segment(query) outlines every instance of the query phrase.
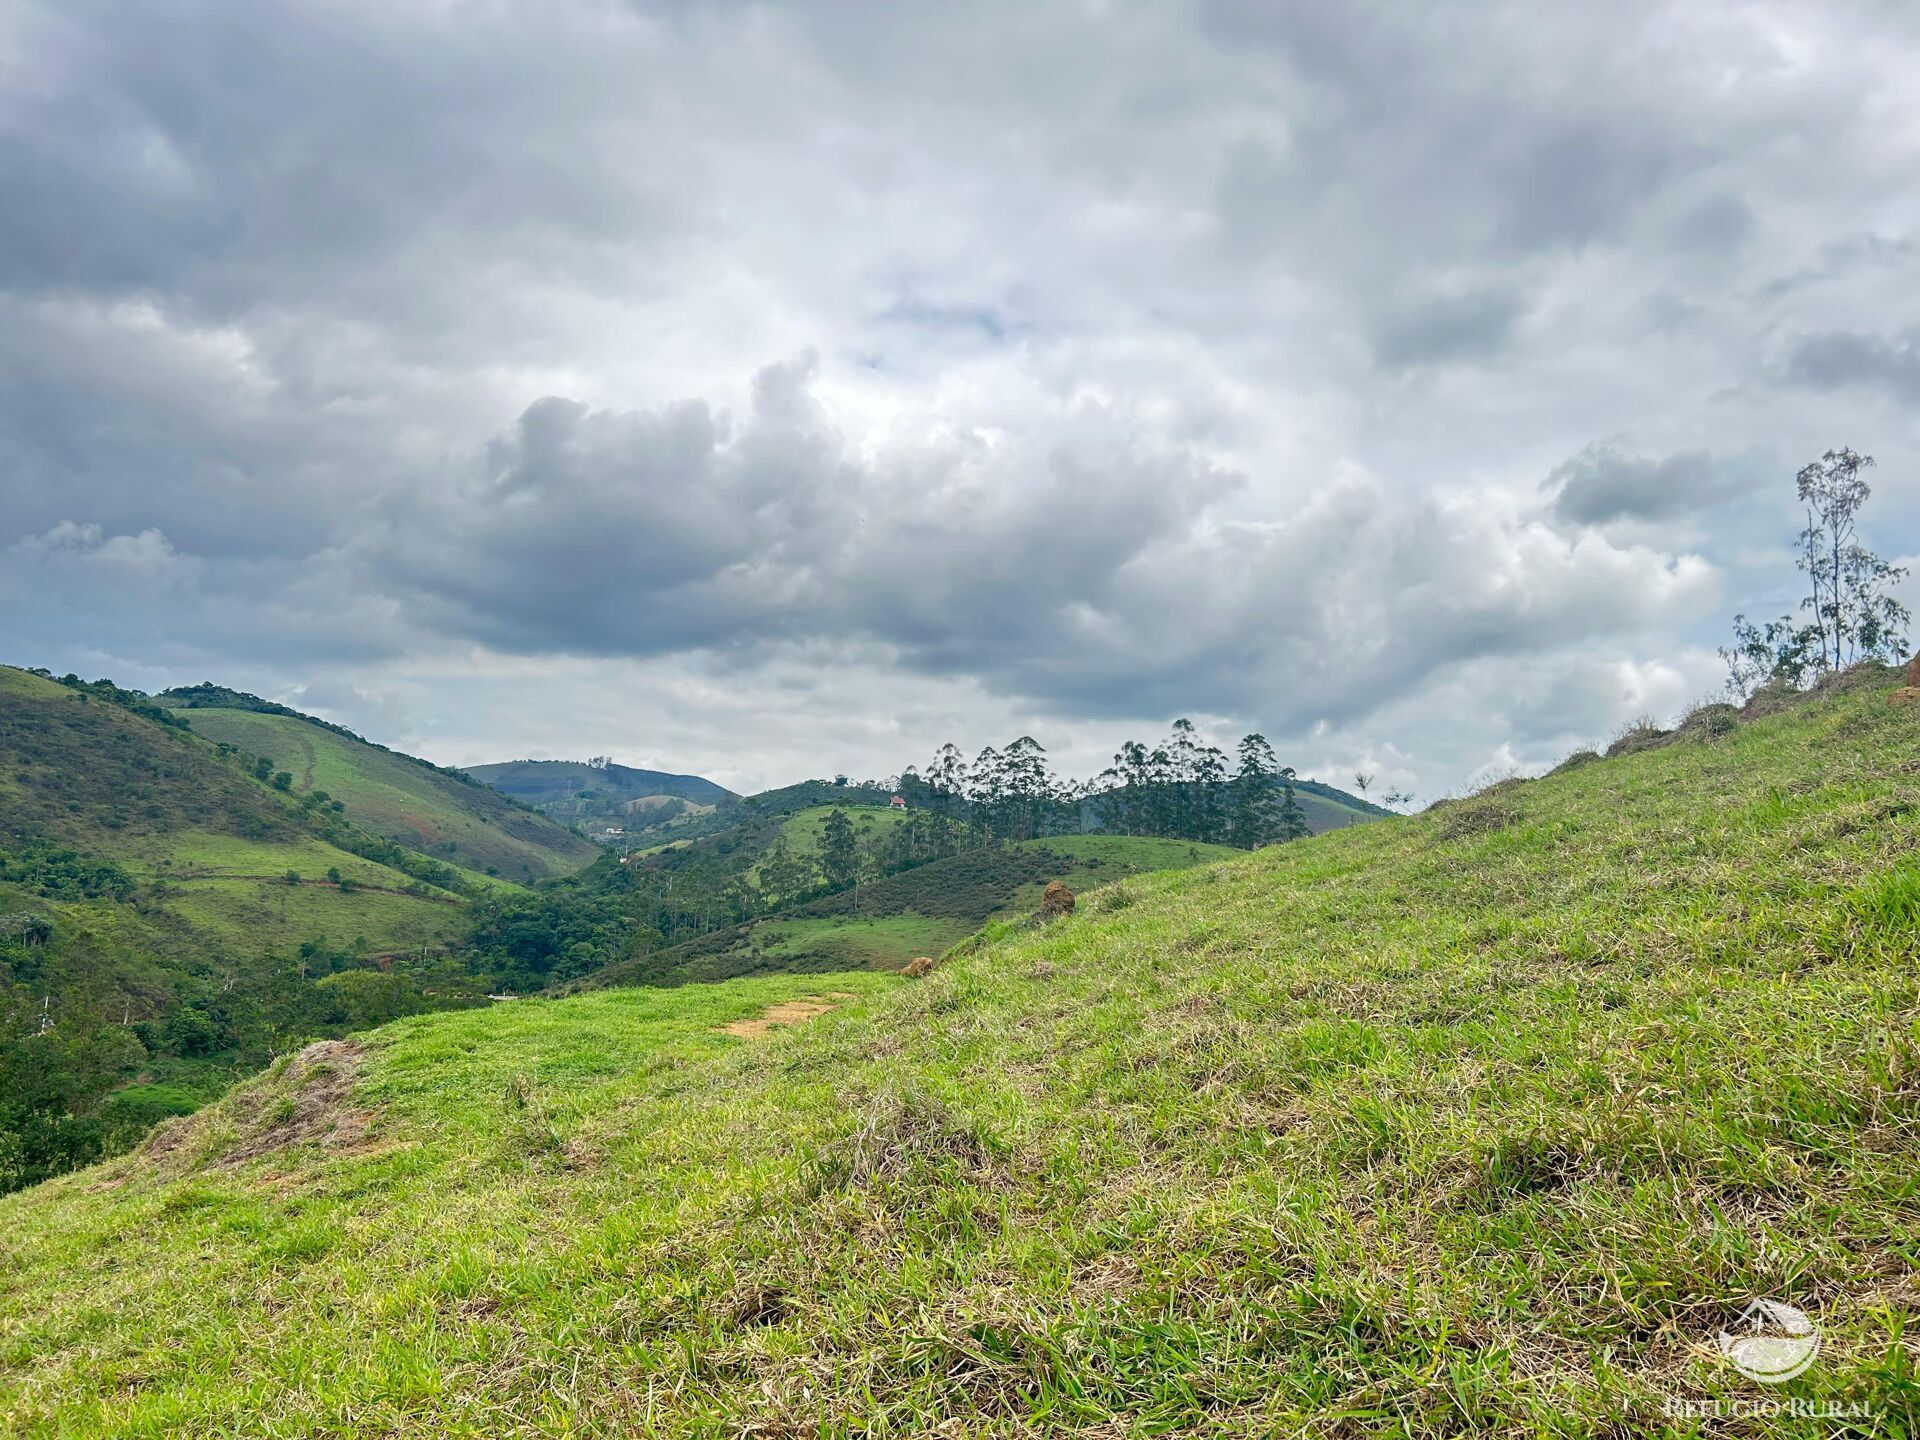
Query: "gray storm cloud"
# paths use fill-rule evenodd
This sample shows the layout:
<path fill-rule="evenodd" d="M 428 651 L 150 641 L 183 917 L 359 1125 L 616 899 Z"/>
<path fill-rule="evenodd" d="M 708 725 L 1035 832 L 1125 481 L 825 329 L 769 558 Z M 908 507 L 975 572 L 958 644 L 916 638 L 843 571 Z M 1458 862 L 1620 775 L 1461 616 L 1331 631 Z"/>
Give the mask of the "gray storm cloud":
<path fill-rule="evenodd" d="M 1185 711 L 1263 729 L 1334 766 L 1373 757 L 1431 790 L 1506 756 L 1534 763 L 1642 708 L 1694 698 L 1732 610 L 1791 604 L 1792 471 L 1840 442 L 1877 454 L 1876 542 L 1891 554 L 1917 548 L 1914 172 L 1920 13 L 1874 4 L 1354 7 L 1295 4 L 673 7 L 584 4 L 28 4 L 0 15 L 0 594 L 10 658 L 158 683 L 206 678 L 365 706 L 399 743 L 456 745 L 465 759 L 570 742 L 562 716 L 610 711 L 696 763 L 722 727 L 728 773 L 772 778 L 876 759 L 819 752 L 835 725 L 911 755 L 938 729 L 974 743 L 1015 724 L 1068 736 Z M 545 712 L 483 698 L 534 673 Z M 783 724 L 732 708 L 755 689 L 786 696 Z"/>

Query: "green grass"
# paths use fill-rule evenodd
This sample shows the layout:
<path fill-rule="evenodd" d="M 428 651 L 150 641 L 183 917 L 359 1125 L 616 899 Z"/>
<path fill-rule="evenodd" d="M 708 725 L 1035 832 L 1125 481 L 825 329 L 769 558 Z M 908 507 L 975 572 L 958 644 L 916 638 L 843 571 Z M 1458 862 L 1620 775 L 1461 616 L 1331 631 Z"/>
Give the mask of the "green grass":
<path fill-rule="evenodd" d="M 360 889 L 348 893 L 322 883 L 304 883 L 298 887 L 241 880 L 212 879 L 170 883 L 166 904 L 204 934 L 242 954 L 276 951 L 288 954 L 302 942 L 322 938 L 341 946 L 357 940 L 374 953 L 398 953 L 453 939 L 462 929 L 462 907 L 456 902 Z"/>
<path fill-rule="evenodd" d="M 160 726 L 117 706 L 10 667 L 0 666 L 0 849 L 45 839 L 118 864 L 143 885 L 129 913 L 115 917 L 110 906 L 95 905 L 73 912 L 112 955 L 120 980 L 99 968 L 90 987 L 104 991 L 119 983 L 142 1011 L 161 987 L 128 979 L 158 949 L 178 968 L 247 960 L 324 935 L 338 942 L 363 937 L 374 951 L 407 950 L 450 934 L 460 912 L 441 890 L 423 896 L 395 893 L 421 888 L 411 875 L 352 854 L 311 832 L 295 798 L 261 783 L 197 733 Z M 368 755 L 383 755 L 298 720 L 285 723 Z M 332 869 L 366 889 L 349 896 L 324 886 Z M 470 873 L 464 878 L 479 888 L 506 884 Z M 296 888 L 284 884 L 289 869 L 308 882 Z M 246 712 L 192 711 L 190 717 Z M 513 812 L 550 830 L 546 820 Z M 385 760 L 418 771 L 398 756 Z"/>
<path fill-rule="evenodd" d="M 467 783 L 417 763 L 403 755 L 368 745 L 295 717 L 235 709 L 197 708 L 175 712 L 190 723 L 195 733 L 270 758 L 293 777 L 294 794 L 320 789 L 345 804 L 348 818 L 361 827 L 449 863 L 485 874 L 490 869 L 516 881 L 565 874 L 597 858 L 599 848 L 532 811 L 516 808 L 487 786 Z"/>
<path fill-rule="evenodd" d="M 835 919 L 770 920 L 754 928 L 754 943 L 775 960 L 804 956 L 831 956 L 841 961 L 846 969 L 868 968 L 896 969 L 917 955 L 939 955 L 967 936 L 968 926 L 948 917 L 903 914 L 883 917 Z"/>
<path fill-rule="evenodd" d="M 1246 852 L 1224 845 L 1145 837 L 1092 834 L 1057 836 L 1022 843 L 1024 847 L 1043 849 L 1078 860 L 1084 873 L 1096 881 L 1103 877 L 1095 873 L 1103 869 L 1137 872 L 1176 868 L 1245 856 Z"/>
<path fill-rule="evenodd" d="M 1920 932 L 1920 711 L 1888 705 L 1884 684 L 1684 742 L 1225 863 L 1134 877 L 1089 895 L 1074 918 L 985 946 L 914 984 L 871 975 L 787 977 L 419 1017 L 373 1033 L 344 1110 L 366 1114 L 369 1132 L 221 1163 L 332 1082 L 288 1071 L 233 1096 L 168 1153 L 127 1158 L 0 1201 L 0 1408 L 22 1434 L 525 1435 L 1269 1434 L 1364 1435 L 1912 1434 L 1920 1415 Z M 1796 1302 L 1817 1318 L 1826 1348 L 1805 1376 L 1769 1391 L 1736 1376 L 1712 1343 L 1756 1294 Z M 1785 1398 L 1872 1409 L 1871 1420 L 1668 1420 L 1671 1397 L 1736 1405 Z M 738 1042 L 713 1028 L 777 999 L 832 990 L 862 997 L 796 1031 Z"/>
<path fill-rule="evenodd" d="M 423 886 L 407 875 L 339 850 L 312 836 L 274 845 L 190 830 L 137 846 L 124 863 L 138 879 L 161 882 L 161 902 L 211 941 L 236 955 L 291 951 L 303 941 L 324 937 L 338 944 L 361 938 L 374 952 L 399 952 L 447 940 L 462 928 L 462 907 L 450 892 Z M 342 891 L 327 879 L 330 869 L 357 888 Z M 504 883 L 469 875 L 472 883 L 499 888 Z M 288 870 L 302 877 L 297 887 L 285 883 Z"/>
<path fill-rule="evenodd" d="M 1150 838 L 1095 835 L 1060 837 L 965 852 L 734 927 L 614 966 L 577 983 L 583 989 L 630 983 L 708 982 L 774 970 L 898 969 L 919 955 L 938 956 L 988 922 L 1022 920 L 1035 914 L 1047 882 L 1060 879 L 1077 892 L 1156 869 L 1179 868 L 1246 853 L 1227 847 Z"/>
<path fill-rule="evenodd" d="M 778 834 L 796 854 L 817 855 L 821 853 L 821 833 L 826 820 L 836 809 L 843 810 L 853 826 L 855 835 L 864 842 L 879 838 L 906 820 L 910 812 L 881 805 L 817 805 L 794 812 L 782 820 Z"/>
<path fill-rule="evenodd" d="M 368 885 L 399 887 L 410 878 L 383 865 L 347 853 L 315 837 L 304 836 L 280 843 L 265 843 L 203 831 L 183 831 L 156 840 L 129 846 L 123 864 L 140 878 L 160 878 L 175 882 L 194 877 L 233 877 L 262 878 L 280 882 L 288 869 L 296 870 L 306 879 L 319 881 L 333 868 L 343 877 Z"/>
<path fill-rule="evenodd" d="M 1297 787 L 1296 797 L 1311 832 L 1316 834 L 1389 816 L 1391 812 L 1337 788 L 1308 781 Z"/>

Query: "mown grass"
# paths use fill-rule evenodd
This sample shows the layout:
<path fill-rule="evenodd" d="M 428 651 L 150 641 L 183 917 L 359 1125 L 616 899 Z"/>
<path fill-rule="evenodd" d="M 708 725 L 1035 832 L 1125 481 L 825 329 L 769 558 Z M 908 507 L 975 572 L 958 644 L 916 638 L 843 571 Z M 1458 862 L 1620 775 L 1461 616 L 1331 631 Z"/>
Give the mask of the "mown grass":
<path fill-rule="evenodd" d="M 349 1102 L 371 1118 L 365 1139 L 219 1164 L 219 1146 L 290 1097 L 286 1075 L 236 1097 L 191 1147 L 125 1160 L 0 1201 L 0 1401 L 23 1433 L 551 1435 L 826 1434 L 1911 1434 L 1920 1411 L 1920 968 L 1920 718 L 1881 688 L 1813 702 L 1743 727 L 1214 866 L 1136 877 L 1089 895 L 1074 918 L 989 945 L 913 984 L 874 976 L 782 978 L 420 1017 L 373 1034 Z M 1770 1392 L 1738 1377 L 1711 1343 L 1756 1294 L 1807 1308 L 1826 1338 L 1815 1367 Z M 832 989 L 861 996 L 799 1032 L 737 1042 L 712 1028 L 778 998 Z M 1859 1419 L 1668 1419 L 1672 1396 L 1740 1404 L 1785 1396 L 1871 1411 Z"/>

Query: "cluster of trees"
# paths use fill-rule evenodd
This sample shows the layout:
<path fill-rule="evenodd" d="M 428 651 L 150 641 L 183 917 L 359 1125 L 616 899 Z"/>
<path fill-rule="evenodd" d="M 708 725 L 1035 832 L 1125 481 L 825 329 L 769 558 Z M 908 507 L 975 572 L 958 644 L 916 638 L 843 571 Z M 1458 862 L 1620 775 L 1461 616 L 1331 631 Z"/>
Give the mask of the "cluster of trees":
<path fill-rule="evenodd" d="M 1789 613 L 1762 625 L 1741 614 L 1734 618 L 1734 643 L 1719 650 L 1729 669 L 1728 689 L 1741 700 L 1768 683 L 1800 688 L 1862 660 L 1896 661 L 1905 658 L 1910 611 L 1889 591 L 1909 572 L 1878 557 L 1861 542 L 1857 519 L 1872 490 L 1863 475 L 1876 461 L 1843 446 L 1800 469 L 1795 489 L 1807 520 L 1797 539 L 1796 568 L 1805 576 L 1810 592 L 1800 601 L 1800 619 Z"/>
<path fill-rule="evenodd" d="M 1126 740 L 1100 775 L 1078 782 L 1055 776 L 1042 746 L 1026 735 L 999 749 L 989 745 L 969 764 L 955 745 L 944 745 L 924 771 L 909 770 L 899 779 L 902 796 L 984 841 L 1017 841 L 1091 831 L 1180 839 L 1253 848 L 1303 837 L 1309 829 L 1295 789 L 1295 770 L 1279 764 L 1268 741 L 1257 733 L 1242 738 L 1231 755 L 1203 741 L 1191 720 L 1181 718 L 1158 745 Z"/>
<path fill-rule="evenodd" d="M 133 877 L 112 862 L 88 856 L 42 839 L 13 852 L 0 851 L 0 880 L 22 884 L 49 898 L 68 900 L 101 898 L 128 899 L 135 889 Z"/>
<path fill-rule="evenodd" d="M 118 706 L 157 724 L 182 730 L 191 728 L 187 722 L 171 714 L 169 710 L 142 691 L 120 687 L 104 677 L 88 683 L 72 672 L 56 677 L 43 667 L 29 667 L 28 673 L 52 680 L 84 696 L 102 700 Z"/>
<path fill-rule="evenodd" d="M 0 1194 L 91 1162 L 129 1138 L 127 1118 L 114 1113 L 107 1100 L 110 1091 L 145 1053 L 132 1031 L 84 1013 L 70 1023 L 55 1023 L 46 997 L 36 1001 L 24 986 L 0 985 Z M 0 943 L 0 968 L 5 968 L 10 946 Z"/>

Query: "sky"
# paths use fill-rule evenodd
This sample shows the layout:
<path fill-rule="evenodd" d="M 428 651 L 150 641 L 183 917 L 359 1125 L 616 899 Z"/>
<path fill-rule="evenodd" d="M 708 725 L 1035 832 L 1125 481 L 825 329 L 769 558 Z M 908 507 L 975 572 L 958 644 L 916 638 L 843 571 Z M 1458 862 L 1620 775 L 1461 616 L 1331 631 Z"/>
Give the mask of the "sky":
<path fill-rule="evenodd" d="M 1730 617 L 1794 607 L 1795 471 L 1836 445 L 1877 457 L 1864 538 L 1920 569 L 1920 8 L 1902 1 L 1330 4 L 1274 0 L 758 4 L 597 0 L 15 1 L 0 8 L 0 659 L 152 689 L 209 679 L 296 705 L 443 764 L 599 754 L 751 790 L 842 770 L 863 777 L 1028 733 L 1079 775 L 1184 714 L 1224 744 L 1257 728 L 1300 773 L 1339 783 L 1360 770 L 1426 801 L 1604 740 L 1642 714 L 1665 721 L 1720 688 Z"/>

